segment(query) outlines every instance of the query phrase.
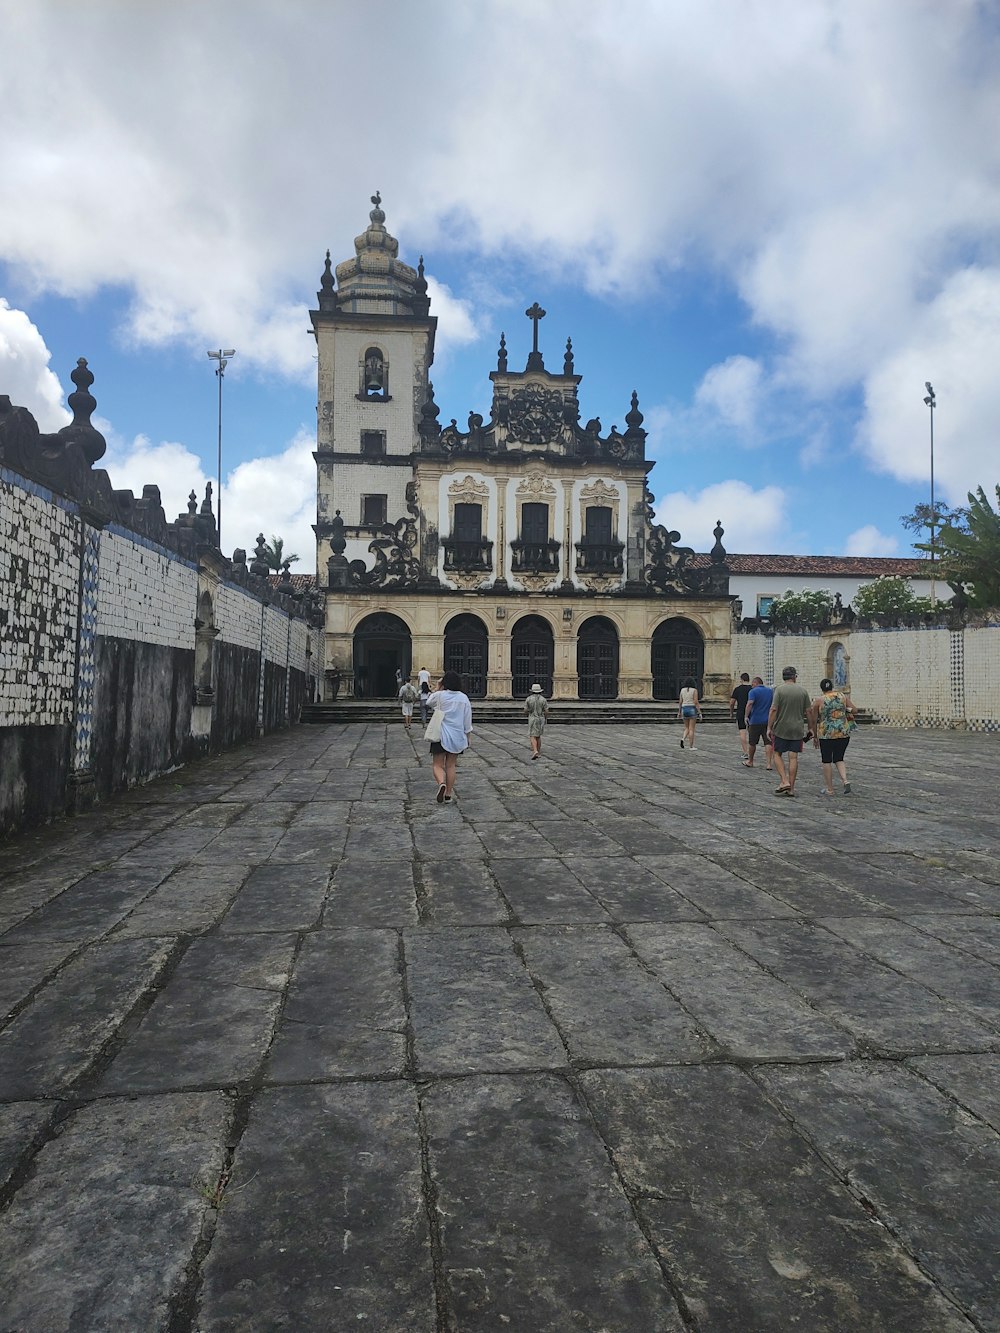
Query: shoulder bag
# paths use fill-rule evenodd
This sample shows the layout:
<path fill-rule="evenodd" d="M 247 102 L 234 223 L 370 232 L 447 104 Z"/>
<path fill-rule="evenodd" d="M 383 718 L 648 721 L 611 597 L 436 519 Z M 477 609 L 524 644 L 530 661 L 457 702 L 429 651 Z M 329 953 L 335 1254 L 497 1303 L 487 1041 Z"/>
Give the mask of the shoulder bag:
<path fill-rule="evenodd" d="M 443 709 L 437 708 L 433 712 L 425 730 L 424 739 L 430 742 L 439 742 L 440 744 L 443 718 Z"/>

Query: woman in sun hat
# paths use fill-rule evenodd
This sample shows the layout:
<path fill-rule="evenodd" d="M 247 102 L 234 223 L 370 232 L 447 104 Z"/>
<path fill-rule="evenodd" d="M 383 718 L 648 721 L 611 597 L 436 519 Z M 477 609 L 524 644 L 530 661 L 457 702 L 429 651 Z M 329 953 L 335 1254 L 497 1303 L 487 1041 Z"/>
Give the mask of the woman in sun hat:
<path fill-rule="evenodd" d="M 541 740 L 546 722 L 548 707 L 548 703 L 543 694 L 541 685 L 537 682 L 532 685 L 525 702 L 525 711 L 528 717 L 528 731 L 532 762 L 539 759 L 541 751 Z"/>

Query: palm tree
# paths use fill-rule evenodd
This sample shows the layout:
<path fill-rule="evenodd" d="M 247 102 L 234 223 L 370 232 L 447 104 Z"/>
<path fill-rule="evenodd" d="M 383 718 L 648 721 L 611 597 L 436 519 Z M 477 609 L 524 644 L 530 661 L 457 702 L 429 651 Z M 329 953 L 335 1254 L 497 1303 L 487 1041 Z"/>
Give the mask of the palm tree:
<path fill-rule="evenodd" d="M 279 573 L 285 563 L 291 564 L 299 561 L 298 554 L 285 555 L 283 538 L 272 535 L 270 543 L 264 543 L 264 557 L 270 569 Z"/>

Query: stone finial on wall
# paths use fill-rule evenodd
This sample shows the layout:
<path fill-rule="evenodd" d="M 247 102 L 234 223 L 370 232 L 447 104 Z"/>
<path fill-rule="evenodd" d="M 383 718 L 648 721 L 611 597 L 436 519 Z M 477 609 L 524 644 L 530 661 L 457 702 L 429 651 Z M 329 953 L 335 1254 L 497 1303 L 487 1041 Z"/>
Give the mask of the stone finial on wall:
<path fill-rule="evenodd" d="M 87 360 L 81 357 L 70 377 L 77 387 L 68 397 L 67 401 L 74 414 L 72 422 L 58 432 L 59 439 L 78 443 L 86 460 L 91 466 L 103 456 L 107 448 L 105 438 L 92 424 L 90 418 L 97 405 L 97 401 L 89 391 L 94 381 L 94 374 L 89 370 Z"/>
<path fill-rule="evenodd" d="M 266 551 L 266 543 L 262 532 L 258 536 L 254 553 L 254 559 L 250 566 L 251 573 L 266 578 L 270 572 L 270 567 L 267 560 Z"/>

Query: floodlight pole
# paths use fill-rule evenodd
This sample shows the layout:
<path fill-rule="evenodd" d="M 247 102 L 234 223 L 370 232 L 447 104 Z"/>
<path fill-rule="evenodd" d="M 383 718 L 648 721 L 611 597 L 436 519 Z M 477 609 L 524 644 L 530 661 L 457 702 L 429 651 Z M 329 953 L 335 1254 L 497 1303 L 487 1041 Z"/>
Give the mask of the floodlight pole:
<path fill-rule="evenodd" d="M 923 403 L 929 407 L 930 417 L 930 538 L 931 574 L 931 597 L 932 605 L 936 605 L 935 554 L 935 543 L 936 521 L 934 463 L 934 412 L 936 405 L 936 395 L 930 382 L 924 382 L 927 393 Z"/>
<path fill-rule="evenodd" d="M 236 355 L 235 349 L 221 349 L 207 352 L 208 357 L 218 363 L 215 372 L 218 378 L 218 439 L 216 512 L 218 545 L 221 552 L 222 547 L 221 524 L 222 492 L 222 406 L 224 373 L 229 360 Z"/>

